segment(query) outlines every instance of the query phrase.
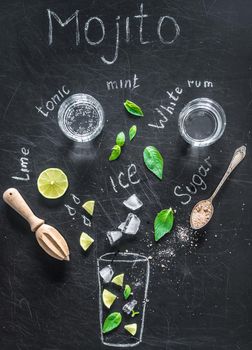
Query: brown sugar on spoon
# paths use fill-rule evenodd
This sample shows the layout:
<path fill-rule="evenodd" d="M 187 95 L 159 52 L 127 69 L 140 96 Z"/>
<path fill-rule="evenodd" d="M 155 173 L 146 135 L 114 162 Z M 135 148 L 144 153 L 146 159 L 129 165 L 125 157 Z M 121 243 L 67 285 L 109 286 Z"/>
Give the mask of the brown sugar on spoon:
<path fill-rule="evenodd" d="M 193 227 L 195 229 L 199 229 L 203 227 L 208 223 L 211 218 L 213 214 L 213 207 L 211 203 L 207 200 L 203 200 L 196 204 L 192 211 L 191 218 L 191 227 Z"/>
<path fill-rule="evenodd" d="M 244 145 L 235 150 L 235 151 L 228 167 L 224 175 L 213 193 L 209 199 L 202 200 L 195 205 L 191 213 L 190 220 L 190 224 L 193 229 L 199 229 L 204 227 L 210 221 L 212 217 L 214 212 L 214 208 L 212 203 L 217 194 L 229 176 L 238 165 L 246 156 L 246 147 Z"/>

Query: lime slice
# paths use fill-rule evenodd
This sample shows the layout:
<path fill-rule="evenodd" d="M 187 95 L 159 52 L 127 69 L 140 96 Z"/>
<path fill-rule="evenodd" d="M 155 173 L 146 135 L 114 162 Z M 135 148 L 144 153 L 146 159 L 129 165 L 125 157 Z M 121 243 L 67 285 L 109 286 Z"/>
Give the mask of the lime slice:
<path fill-rule="evenodd" d="M 94 239 L 87 234 L 83 232 L 82 233 L 80 237 L 80 244 L 83 249 L 84 250 L 86 251 L 94 241 Z"/>
<path fill-rule="evenodd" d="M 102 295 L 102 299 L 105 306 L 110 309 L 111 305 L 112 305 L 117 297 L 117 296 L 106 289 L 104 289 Z"/>
<path fill-rule="evenodd" d="M 113 278 L 111 282 L 117 285 L 122 287 L 123 285 L 124 277 L 124 273 L 117 275 Z"/>
<path fill-rule="evenodd" d="M 68 180 L 66 175 L 61 169 L 55 168 L 49 168 L 42 171 L 37 180 L 37 184 L 38 190 L 43 197 L 50 199 L 56 199 L 64 195 L 68 187 Z"/>
<path fill-rule="evenodd" d="M 124 329 L 128 331 L 130 334 L 134 336 L 136 334 L 137 330 L 137 324 L 135 323 L 131 324 L 129 324 L 124 326 Z"/>
<path fill-rule="evenodd" d="M 86 202 L 81 206 L 92 216 L 94 211 L 95 202 L 94 200 L 91 200 Z"/>

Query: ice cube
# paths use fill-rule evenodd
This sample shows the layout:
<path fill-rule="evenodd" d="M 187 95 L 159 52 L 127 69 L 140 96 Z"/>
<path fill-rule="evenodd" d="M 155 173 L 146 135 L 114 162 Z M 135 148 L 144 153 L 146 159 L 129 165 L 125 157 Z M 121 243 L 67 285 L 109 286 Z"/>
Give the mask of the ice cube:
<path fill-rule="evenodd" d="M 122 232 L 120 231 L 108 231 L 107 234 L 107 236 L 109 240 L 110 245 L 116 244 L 115 243 L 119 240 L 120 240 L 122 236 Z"/>
<path fill-rule="evenodd" d="M 135 211 L 136 210 L 140 208 L 143 204 L 141 200 L 135 195 L 137 194 L 132 194 L 134 195 L 131 195 L 128 199 L 123 202 L 124 205 L 131 210 Z"/>
<path fill-rule="evenodd" d="M 123 231 L 123 230 L 125 226 L 125 222 L 122 222 L 118 227 L 119 230 Z"/>
<path fill-rule="evenodd" d="M 111 266 L 112 265 L 108 265 L 106 266 L 99 271 L 100 275 L 103 280 L 104 283 L 109 283 L 111 280 L 114 274 L 114 272 Z"/>
<path fill-rule="evenodd" d="M 134 298 L 133 300 L 125 304 L 122 309 L 126 314 L 130 314 L 137 304 L 137 302 Z"/>
<path fill-rule="evenodd" d="M 129 213 L 126 219 L 123 230 L 122 231 L 123 234 L 135 235 L 138 232 L 141 220 L 140 222 L 140 220 L 135 214 L 131 213 Z"/>

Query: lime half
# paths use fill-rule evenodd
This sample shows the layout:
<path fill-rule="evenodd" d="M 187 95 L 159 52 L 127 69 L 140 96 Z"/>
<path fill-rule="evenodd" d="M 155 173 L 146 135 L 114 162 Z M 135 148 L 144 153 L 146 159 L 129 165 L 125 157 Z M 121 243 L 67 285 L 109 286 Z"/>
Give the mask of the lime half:
<path fill-rule="evenodd" d="M 64 195 L 68 187 L 68 180 L 66 175 L 61 169 L 57 168 L 50 168 L 46 169 L 42 172 L 41 173 L 38 178 L 37 183 L 38 190 L 43 197 L 50 199 L 56 199 Z"/>
<path fill-rule="evenodd" d="M 102 294 L 102 298 L 104 305 L 108 308 L 112 307 L 111 306 L 114 302 L 117 297 L 117 296 L 106 289 L 104 289 Z"/>

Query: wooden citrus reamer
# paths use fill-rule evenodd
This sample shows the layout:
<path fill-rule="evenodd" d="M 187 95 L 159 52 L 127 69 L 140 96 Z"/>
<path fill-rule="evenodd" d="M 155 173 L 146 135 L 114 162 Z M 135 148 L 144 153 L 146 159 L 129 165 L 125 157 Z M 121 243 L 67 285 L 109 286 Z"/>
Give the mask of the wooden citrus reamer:
<path fill-rule="evenodd" d="M 65 240 L 58 230 L 51 226 L 44 223 L 45 221 L 41 219 L 34 215 L 34 214 L 16 188 L 8 188 L 3 194 L 3 200 L 24 218 L 30 225 L 31 231 L 35 233 L 36 238 L 39 244 L 44 250 L 48 254 L 53 257 L 59 260 L 65 260 L 69 261 L 69 249 L 67 244 Z"/>

